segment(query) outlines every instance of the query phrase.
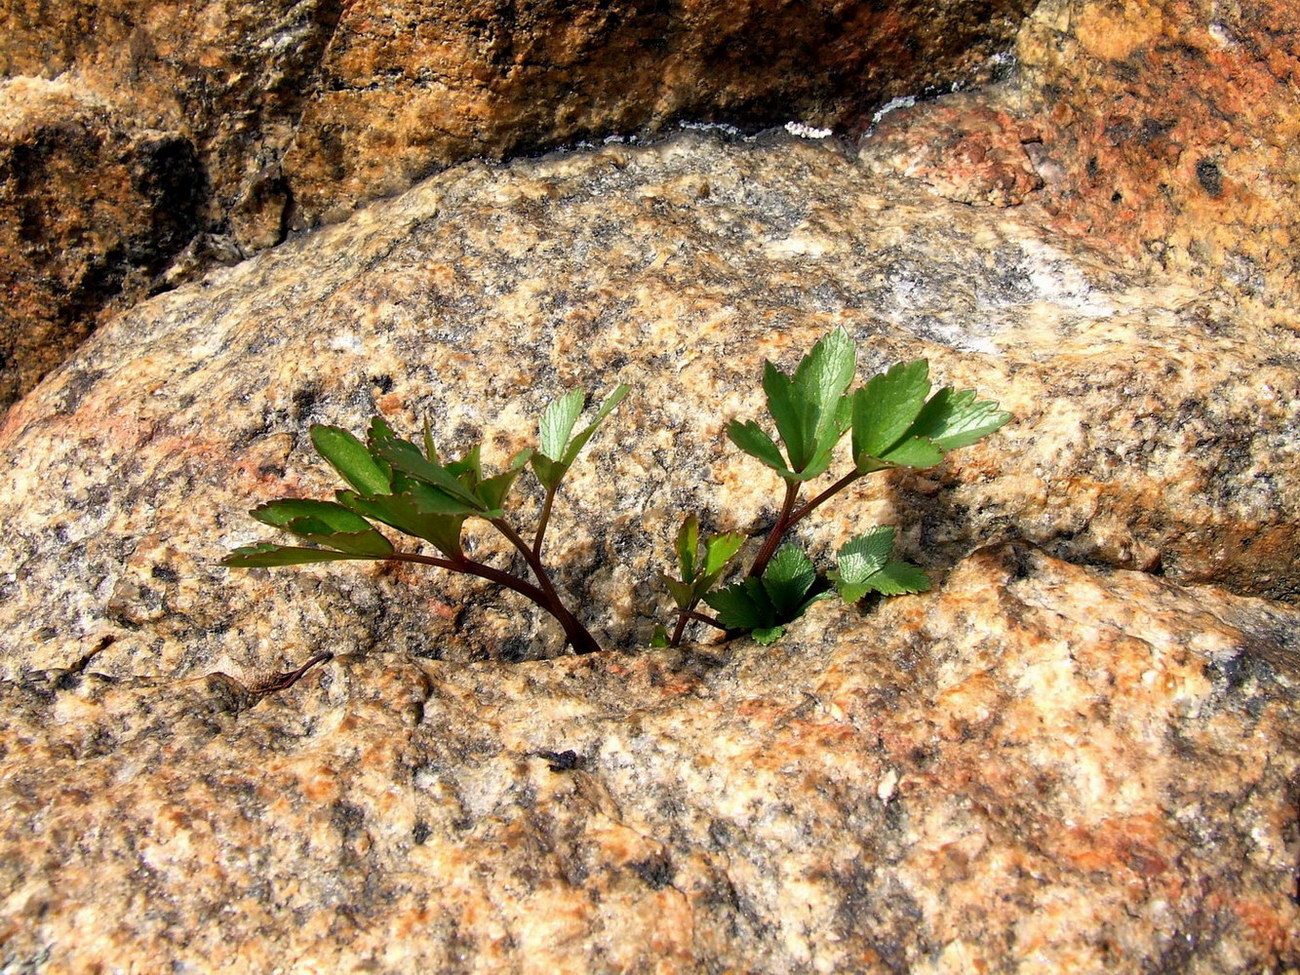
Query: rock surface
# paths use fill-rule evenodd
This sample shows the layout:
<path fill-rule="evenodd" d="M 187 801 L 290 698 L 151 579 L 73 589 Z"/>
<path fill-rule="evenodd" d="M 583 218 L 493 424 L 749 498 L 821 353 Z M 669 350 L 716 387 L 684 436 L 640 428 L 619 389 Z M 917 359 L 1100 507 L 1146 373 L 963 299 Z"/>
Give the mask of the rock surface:
<path fill-rule="evenodd" d="M 993 167 L 1009 203 L 1023 197 L 1026 154 L 1043 188 L 1033 198 L 1051 214 L 1053 227 L 1161 271 L 1176 270 L 1212 277 L 1265 316 L 1294 323 L 1300 284 L 1292 257 L 1300 234 L 1300 162 L 1293 149 L 1300 127 L 1300 9 L 1286 0 L 1269 0 L 1229 6 L 1206 0 L 1047 0 L 1036 7 L 1017 37 L 1018 74 L 1013 82 L 970 96 L 943 98 L 886 118 L 862 148 L 877 170 L 922 178 L 953 199 L 963 192 L 980 199 Z"/>
<path fill-rule="evenodd" d="M 367 200 L 399 192 L 420 177 L 467 158 L 529 152 L 585 138 L 658 129 L 681 118 L 768 125 L 801 117 L 820 125 L 842 124 L 895 94 L 987 78 L 991 57 L 1008 48 L 1032 0 L 927 3 L 832 0 L 793 4 L 785 0 L 571 3 L 360 2 L 314 0 L 288 5 L 257 0 L 203 0 L 142 4 L 132 0 L 94 0 L 41 4 L 0 2 L 0 79 L 0 117 L 17 120 L 0 133 L 0 168 L 10 154 L 17 170 L 0 169 L 0 226 L 23 228 L 21 240 L 0 238 L 0 262 L 20 285 L 0 334 L 14 333 L 0 360 L 0 408 L 8 405 L 97 324 L 101 307 L 121 308 L 144 297 L 154 276 L 198 230 L 205 234 L 165 281 L 280 243 L 289 229 L 340 218 Z M 170 208 L 136 185 L 158 160 L 138 156 L 135 133 L 187 150 L 183 206 Z M 45 121 L 53 102 L 31 93 L 53 79 L 65 104 L 63 120 Z M 51 227 L 18 222 L 14 211 L 34 205 L 59 213 Z M 27 194 L 26 181 L 49 172 L 58 195 Z M 20 161 L 30 155 L 42 161 L 32 173 Z"/>
<path fill-rule="evenodd" d="M 905 552 L 936 568 L 951 564 L 983 541 L 1028 538 L 1060 556 L 1213 581 L 1243 592 L 1294 598 L 1300 492 L 1296 338 L 1265 323 L 1240 319 L 1192 281 L 1143 282 L 1081 246 L 1058 246 L 1025 209 L 970 208 L 866 177 L 834 144 L 780 137 L 753 143 L 694 133 L 651 148 L 613 147 L 503 167 L 461 166 L 344 224 L 140 305 L 99 332 L 75 359 L 11 411 L 1 429 L 0 674 L 68 665 L 111 636 L 96 669 L 116 675 L 285 666 L 321 647 L 510 656 L 554 653 L 524 634 L 514 597 L 479 600 L 480 586 L 421 570 L 352 566 L 252 574 L 216 568 L 227 548 L 265 535 L 245 511 L 284 493 L 326 497 L 336 482 L 306 438 L 312 421 L 361 429 L 376 410 L 413 435 L 426 415 L 446 450 L 486 439 L 490 464 L 535 441 L 535 416 L 564 388 L 629 382 L 636 390 L 565 489 L 549 556 L 610 645 L 629 648 L 646 639 L 658 613 L 654 580 L 683 512 L 699 511 L 707 524 L 747 531 L 776 512 L 778 485 L 724 439 L 725 422 L 759 415 L 762 359 L 790 364 L 837 324 L 862 344 L 861 378 L 903 358 L 929 357 L 938 382 L 984 390 L 1017 416 L 1015 424 L 928 474 L 880 474 L 806 523 L 805 538 L 819 552 L 869 523 L 900 524 Z"/>
<path fill-rule="evenodd" d="M 263 696 L 222 674 L 175 683 L 55 671 L 0 685 L 1 960 L 7 970 L 69 973 L 93 970 L 553 972 L 1249 972 L 1293 970 L 1297 963 L 1295 877 L 1300 612 L 1274 604 L 1174 585 L 1142 574 L 1082 569 L 1009 545 L 970 556 L 935 594 L 890 602 L 864 619 L 838 605 L 821 603 L 775 648 L 737 641 L 718 656 L 663 651 L 463 666 L 389 652 L 334 660 L 281 693 Z"/>
<path fill-rule="evenodd" d="M 74 350 L 97 323 L 145 293 L 155 277 L 199 229 L 202 188 L 201 167 L 192 144 L 173 133 L 145 128 L 115 113 L 107 103 L 82 97 L 73 85 L 22 79 L 0 84 L 0 296 L 0 408 L 11 403 Z"/>

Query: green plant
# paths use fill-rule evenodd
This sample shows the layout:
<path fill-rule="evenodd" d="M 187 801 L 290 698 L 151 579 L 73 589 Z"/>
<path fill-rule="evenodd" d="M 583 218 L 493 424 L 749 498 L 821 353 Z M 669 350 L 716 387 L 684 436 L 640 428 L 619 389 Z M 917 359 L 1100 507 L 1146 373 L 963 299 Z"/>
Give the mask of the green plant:
<path fill-rule="evenodd" d="M 577 389 L 549 404 L 539 421 L 539 447 L 515 453 L 504 472 L 485 478 L 480 464 L 481 445 L 475 445 L 458 461 L 444 462 L 439 456 L 426 420 L 423 447 L 397 437 L 383 418 L 373 417 L 365 444 L 347 430 L 317 424 L 310 429 L 313 445 L 352 488 L 335 492 L 335 501 L 281 499 L 263 504 L 250 513 L 256 519 L 325 548 L 314 548 L 263 543 L 236 549 L 222 564 L 246 569 L 341 560 L 396 560 L 436 566 L 486 579 L 523 595 L 552 615 L 563 628 L 567 642 L 578 654 L 599 650 L 596 640 L 559 597 L 541 557 L 553 502 L 564 476 L 601 423 L 629 392 L 622 384 L 604 402 L 589 425 L 573 435 L 587 397 Z M 487 521 L 523 556 L 537 583 L 468 557 L 462 545 L 462 526 L 471 517 Z M 530 467 L 544 491 L 542 510 L 530 544 L 513 527 L 505 508 L 512 486 L 525 467 Z M 432 556 L 399 550 L 370 522 L 374 521 L 431 543 L 442 555 Z"/>
<path fill-rule="evenodd" d="M 856 345 L 841 328 L 820 340 L 790 376 L 766 361 L 762 380 L 767 403 L 781 446 L 755 421 L 733 421 L 726 432 L 734 444 L 774 471 L 784 482 L 784 497 L 777 519 L 765 537 L 744 579 L 714 591 L 724 563 L 739 551 L 730 541 L 714 550 L 720 536 L 706 542 L 708 573 L 695 572 L 697 523 L 691 515 L 679 535 L 677 550 L 682 579 L 665 578 L 678 609 L 678 621 L 671 637 L 661 632 L 657 642 L 678 645 L 691 619 L 731 631 L 749 631 L 758 642 L 772 642 L 834 583 L 844 601 L 854 603 L 870 591 L 890 595 L 927 590 L 930 580 L 920 567 L 891 558 L 895 529 L 883 525 L 853 538 L 838 550 L 837 567 L 822 580 L 807 555 L 793 544 L 782 544 L 788 532 L 813 511 L 867 474 L 898 468 L 925 468 L 937 465 L 948 451 L 970 444 L 1003 426 L 1012 417 L 992 402 L 978 400 L 974 391 L 942 388 L 932 395 L 926 360 L 897 364 L 850 393 L 856 370 Z M 802 505 L 798 499 L 805 483 L 828 473 L 837 444 L 851 431 L 850 468 L 835 481 Z M 696 611 L 701 600 L 718 613 L 713 618 Z"/>
<path fill-rule="evenodd" d="M 790 377 L 767 362 L 762 383 L 781 447 L 754 421 L 730 423 L 727 434 L 735 444 L 776 472 L 786 486 L 782 506 L 744 578 L 717 588 L 748 537 L 734 532 L 701 538 L 699 520 L 692 514 L 684 520 L 675 543 L 680 578 L 662 577 L 679 611 L 671 637 L 660 627 L 655 643 L 678 645 L 692 620 L 733 632 L 748 631 L 760 642 L 771 642 L 815 600 L 829 596 L 832 586 L 850 604 L 870 591 L 888 595 L 926 590 L 930 582 L 921 568 L 892 558 L 894 528 L 879 527 L 855 537 L 839 549 L 836 568 L 820 578 L 806 552 L 783 539 L 798 522 L 858 479 L 876 471 L 937 465 L 947 451 L 968 444 L 1004 425 L 1011 417 L 969 390 L 942 389 L 931 396 L 926 361 L 898 364 L 850 394 L 856 368 L 856 346 L 841 328 L 822 338 Z M 313 547 L 262 543 L 234 550 L 222 563 L 232 567 L 269 567 L 341 560 L 395 560 L 430 565 L 487 579 L 521 594 L 555 617 L 576 653 L 598 651 L 597 641 L 558 595 L 543 561 L 544 542 L 558 488 L 582 449 L 629 390 L 622 384 L 600 406 L 589 424 L 574 434 L 587 397 L 577 389 L 547 405 L 538 422 L 538 447 L 514 454 L 503 472 L 484 477 L 478 444 L 454 462 L 440 458 L 426 420 L 422 447 L 397 437 L 383 418 L 372 419 L 365 443 L 344 429 L 318 425 L 311 427 L 312 444 L 350 486 L 331 501 L 285 498 L 264 504 L 250 512 L 257 520 L 295 535 Z M 470 558 L 462 546 L 463 525 L 471 517 L 489 522 L 520 554 L 534 580 Z M 531 470 L 541 490 L 540 512 L 530 542 L 519 533 L 507 509 L 511 489 L 524 469 Z M 802 486 L 830 470 L 834 449 L 851 429 L 851 469 L 809 501 L 798 504 Z M 440 556 L 397 550 L 376 523 L 433 544 Z M 701 601 L 718 613 L 715 618 L 699 611 Z"/>

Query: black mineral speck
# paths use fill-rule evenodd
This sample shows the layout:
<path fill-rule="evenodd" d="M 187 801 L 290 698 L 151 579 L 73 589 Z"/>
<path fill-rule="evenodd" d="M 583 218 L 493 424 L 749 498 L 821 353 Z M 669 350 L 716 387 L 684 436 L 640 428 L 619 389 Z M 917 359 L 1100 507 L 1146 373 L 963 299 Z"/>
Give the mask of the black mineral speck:
<path fill-rule="evenodd" d="M 1217 198 L 1221 196 L 1223 191 L 1223 174 L 1217 162 L 1207 158 L 1203 158 L 1197 163 L 1196 170 L 1197 178 L 1202 188 L 1212 197 Z"/>
<path fill-rule="evenodd" d="M 637 874 L 646 885 L 653 889 L 658 890 L 667 886 L 671 883 L 675 871 L 666 856 L 661 853 L 630 864 L 631 869 Z"/>

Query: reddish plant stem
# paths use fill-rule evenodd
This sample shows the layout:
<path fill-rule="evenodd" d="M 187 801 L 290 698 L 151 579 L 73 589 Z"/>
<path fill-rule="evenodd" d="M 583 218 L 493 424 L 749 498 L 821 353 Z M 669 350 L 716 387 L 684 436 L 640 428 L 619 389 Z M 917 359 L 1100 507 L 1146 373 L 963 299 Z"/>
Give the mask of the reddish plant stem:
<path fill-rule="evenodd" d="M 598 651 L 600 647 L 590 633 L 560 601 L 553 588 L 549 592 L 509 573 L 470 559 L 454 560 L 433 556 L 396 552 L 385 557 L 389 559 L 435 566 L 480 577 L 496 583 L 524 596 L 554 617 L 564 630 L 567 642 L 580 654 Z"/>
<path fill-rule="evenodd" d="M 588 630 L 564 604 L 560 598 L 540 558 L 505 519 L 492 519 L 491 523 L 510 541 L 523 556 L 537 579 L 548 600 L 543 606 L 562 624 L 569 643 L 576 653 L 582 654 L 600 651 L 600 647 Z"/>
<path fill-rule="evenodd" d="M 791 480 L 785 481 L 786 492 L 782 508 L 777 520 L 768 534 L 748 573 L 750 577 L 760 577 L 776 550 L 783 536 L 790 524 L 789 520 L 793 511 L 800 487 L 800 482 Z"/>

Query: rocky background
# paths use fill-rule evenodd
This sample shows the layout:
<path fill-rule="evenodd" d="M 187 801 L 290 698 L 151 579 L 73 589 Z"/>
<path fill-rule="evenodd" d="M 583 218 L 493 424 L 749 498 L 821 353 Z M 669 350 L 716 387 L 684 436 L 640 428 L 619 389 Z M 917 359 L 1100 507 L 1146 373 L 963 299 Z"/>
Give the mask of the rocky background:
<path fill-rule="evenodd" d="M 1298 971 L 1299 645 L 1300 374 L 1293 258 L 1299 16 L 1285 3 L 728 4 L 686 3 L 209 7 L 8 4 L 0 14 L 0 198 L 7 414 L 0 426 L 0 970 L 719 972 Z M 799 528 L 817 557 L 872 522 L 898 524 L 902 552 L 932 571 L 934 592 L 851 609 L 823 602 L 773 648 L 741 640 L 651 652 L 642 648 L 668 606 L 655 581 L 683 513 L 696 510 L 711 530 L 749 530 L 776 514 L 775 480 L 724 441 L 725 422 L 759 414 L 762 360 L 789 366 L 834 325 L 860 341 L 862 378 L 898 359 L 927 356 L 939 382 L 978 387 L 1016 415 L 1014 424 L 931 472 L 876 475 Z M 375 411 L 412 434 L 426 415 L 448 448 L 484 438 L 489 464 L 532 441 L 536 412 L 566 387 L 606 390 L 622 380 L 635 388 L 566 482 L 546 556 L 606 651 L 568 657 L 555 627 L 512 595 L 411 565 L 351 564 L 251 572 L 216 565 L 228 548 L 272 535 L 244 513 L 273 496 L 325 496 L 334 483 L 305 436 L 313 421 L 360 428 Z M 834 129 L 827 139 L 761 128 L 790 118 Z M 334 657 L 293 684 L 277 677 L 323 653 Z M 490 535 L 474 533 L 478 556 L 505 563 Z M 732 128 L 672 132 L 677 120 L 728 122 Z"/>

